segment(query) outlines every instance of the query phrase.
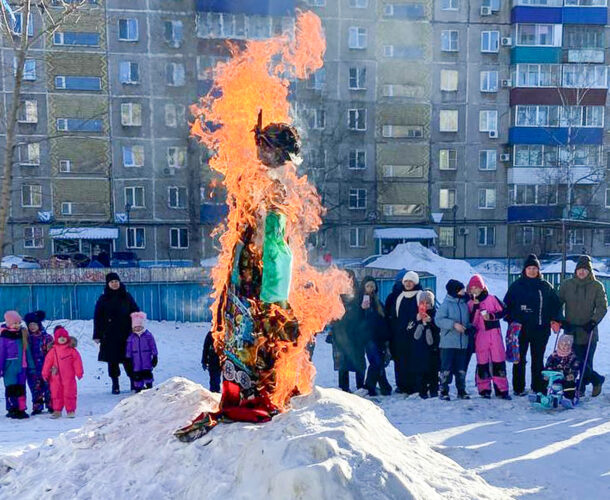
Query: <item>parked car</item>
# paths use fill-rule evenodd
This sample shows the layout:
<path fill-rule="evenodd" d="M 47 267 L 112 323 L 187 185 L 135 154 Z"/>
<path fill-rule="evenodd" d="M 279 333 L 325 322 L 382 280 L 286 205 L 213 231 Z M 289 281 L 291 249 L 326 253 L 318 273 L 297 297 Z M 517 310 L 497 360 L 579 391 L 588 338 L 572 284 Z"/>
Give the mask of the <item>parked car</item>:
<path fill-rule="evenodd" d="M 134 252 L 114 252 L 113 256 L 111 260 L 111 267 L 115 268 L 139 267 L 139 260 L 140 260 Z"/>
<path fill-rule="evenodd" d="M 9 255 L 2 258 L 1 265 L 2 268 L 8 268 L 31 269 L 40 269 L 41 265 L 39 261 L 35 258 L 30 256 L 23 255 L 19 256 Z"/>

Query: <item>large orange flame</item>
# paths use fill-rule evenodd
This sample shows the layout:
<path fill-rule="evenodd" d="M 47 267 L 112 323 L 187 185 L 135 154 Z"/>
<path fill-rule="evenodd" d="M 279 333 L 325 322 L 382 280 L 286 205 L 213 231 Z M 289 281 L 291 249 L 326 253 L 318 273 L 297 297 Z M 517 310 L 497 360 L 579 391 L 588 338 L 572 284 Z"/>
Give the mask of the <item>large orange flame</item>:
<path fill-rule="evenodd" d="M 294 36 L 289 34 L 262 41 L 248 41 L 243 51 L 235 45 L 229 46 L 233 57 L 227 62 L 217 64 L 213 89 L 190 109 L 196 119 L 191 128 L 192 134 L 216 153 L 210 161 L 210 167 L 224 176 L 229 212 L 226 224 L 219 227 L 221 250 L 217 266 L 212 271 L 214 290 L 212 312 L 218 311 L 224 290 L 230 277 L 235 248 L 241 238 L 241 230 L 246 224 L 255 227 L 261 223 L 260 213 L 272 192 L 273 180 L 258 159 L 252 129 L 257 120 L 258 110 L 262 109 L 265 122 L 292 123 L 288 101 L 290 78 L 305 78 L 323 65 L 323 55 L 326 47 L 320 19 L 311 12 L 298 12 Z M 276 381 L 271 400 L 280 410 L 285 408 L 295 388 L 301 393 L 310 392 L 315 371 L 306 346 L 329 322 L 342 316 L 344 311 L 340 295 L 351 291 L 351 284 L 346 274 L 335 268 L 322 273 L 308 264 L 305 243 L 307 236 L 319 228 L 323 211 L 318 194 L 305 176 L 299 177 L 294 166 L 288 163 L 283 181 L 286 189 L 286 197 L 281 206 L 288 220 L 286 235 L 293 254 L 293 276 L 289 301 L 299 324 L 300 335 L 296 343 L 281 347 L 275 365 Z M 222 321 L 212 325 L 216 349 L 221 352 L 224 340 Z"/>

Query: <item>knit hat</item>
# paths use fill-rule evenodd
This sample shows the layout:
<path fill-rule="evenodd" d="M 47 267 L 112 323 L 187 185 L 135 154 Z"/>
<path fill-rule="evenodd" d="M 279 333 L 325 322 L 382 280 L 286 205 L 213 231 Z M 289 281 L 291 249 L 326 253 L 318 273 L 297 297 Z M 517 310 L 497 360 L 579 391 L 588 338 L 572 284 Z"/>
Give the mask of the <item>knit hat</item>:
<path fill-rule="evenodd" d="M 29 312 L 24 316 L 24 320 L 27 326 L 31 323 L 35 323 L 39 325 L 39 327 L 42 327 L 42 323 L 45 319 L 46 318 L 46 314 L 45 312 L 40 310 L 40 311 Z"/>
<path fill-rule="evenodd" d="M 120 282 L 121 281 L 119 275 L 115 272 L 111 272 L 106 275 L 106 284 L 109 284 L 111 281 L 116 280 Z"/>
<path fill-rule="evenodd" d="M 4 312 L 4 318 L 5 322 L 7 325 L 11 325 L 17 323 L 21 323 L 22 319 L 20 315 L 17 311 L 11 310 Z"/>
<path fill-rule="evenodd" d="M 69 335 L 66 329 L 62 326 L 59 325 L 55 328 L 54 333 L 54 339 L 56 343 L 60 339 L 58 338 L 64 337 L 69 340 Z"/>
<path fill-rule="evenodd" d="M 145 312 L 134 312 L 130 314 L 131 318 L 132 328 L 141 327 L 145 327 L 147 317 Z"/>
<path fill-rule="evenodd" d="M 469 289 L 473 287 L 477 287 L 482 289 L 486 289 L 486 286 L 484 280 L 482 276 L 478 274 L 474 274 L 469 281 L 468 286 Z"/>
<path fill-rule="evenodd" d="M 589 256 L 587 255 L 583 255 L 577 260 L 576 270 L 581 269 L 585 269 L 592 273 L 593 271 L 591 260 Z"/>
<path fill-rule="evenodd" d="M 456 298 L 458 298 L 459 297 L 458 292 L 464 289 L 465 289 L 465 287 L 463 283 L 457 280 L 452 279 L 447 282 L 446 287 L 447 292 L 449 296 Z"/>
<path fill-rule="evenodd" d="M 430 290 L 422 290 L 417 293 L 417 303 L 419 304 L 424 301 L 425 301 L 433 306 L 434 306 L 435 302 L 435 298 L 434 293 Z"/>
<path fill-rule="evenodd" d="M 407 281 L 412 281 L 415 285 L 419 284 L 420 279 L 417 273 L 413 271 L 409 271 L 403 276 L 402 280 L 402 284 L 403 283 Z"/>
<path fill-rule="evenodd" d="M 564 357 L 570 355 L 572 352 L 572 348 L 574 339 L 572 335 L 564 335 L 566 334 L 560 336 L 557 342 L 557 352 L 560 356 Z"/>
<path fill-rule="evenodd" d="M 540 262 L 535 254 L 530 254 L 526 259 L 523 266 L 523 270 L 528 267 L 530 266 L 534 266 L 538 268 L 539 270 L 541 266 Z"/>

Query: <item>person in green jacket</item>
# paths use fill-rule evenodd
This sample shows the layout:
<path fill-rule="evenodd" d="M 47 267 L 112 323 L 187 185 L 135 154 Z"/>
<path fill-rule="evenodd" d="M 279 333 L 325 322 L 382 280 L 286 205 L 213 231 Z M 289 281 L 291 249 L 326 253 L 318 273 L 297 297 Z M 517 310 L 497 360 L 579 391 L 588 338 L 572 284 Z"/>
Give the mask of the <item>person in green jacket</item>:
<path fill-rule="evenodd" d="M 605 378 L 596 372 L 593 368 L 593 360 L 599 336 L 597 327 L 606 314 L 607 310 L 607 302 L 606 295 L 603 285 L 594 276 L 590 256 L 582 255 L 577 263 L 574 277 L 563 282 L 560 288 L 559 295 L 561 302 L 565 307 L 565 318 L 564 329 L 568 333 L 574 335 L 574 352 L 584 364 L 587 348 L 591 335 L 591 345 L 587 362 L 583 369 L 583 378 L 584 388 L 589 383 L 593 384 L 592 396 L 596 397 L 600 394 Z"/>

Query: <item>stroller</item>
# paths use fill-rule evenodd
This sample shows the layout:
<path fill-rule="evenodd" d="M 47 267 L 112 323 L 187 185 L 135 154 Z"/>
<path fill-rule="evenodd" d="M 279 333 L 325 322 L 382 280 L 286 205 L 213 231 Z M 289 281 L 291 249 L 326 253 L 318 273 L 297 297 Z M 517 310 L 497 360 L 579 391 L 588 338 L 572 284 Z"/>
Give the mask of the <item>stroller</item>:
<path fill-rule="evenodd" d="M 550 410 L 562 407 L 566 409 L 573 409 L 578 403 L 578 395 L 573 401 L 563 396 L 563 386 L 560 382 L 564 377 L 563 373 L 558 371 L 544 370 L 542 374 L 544 378 L 548 379 L 548 385 L 546 394 L 540 393 L 529 395 L 529 399 L 534 407 L 543 410 Z"/>

